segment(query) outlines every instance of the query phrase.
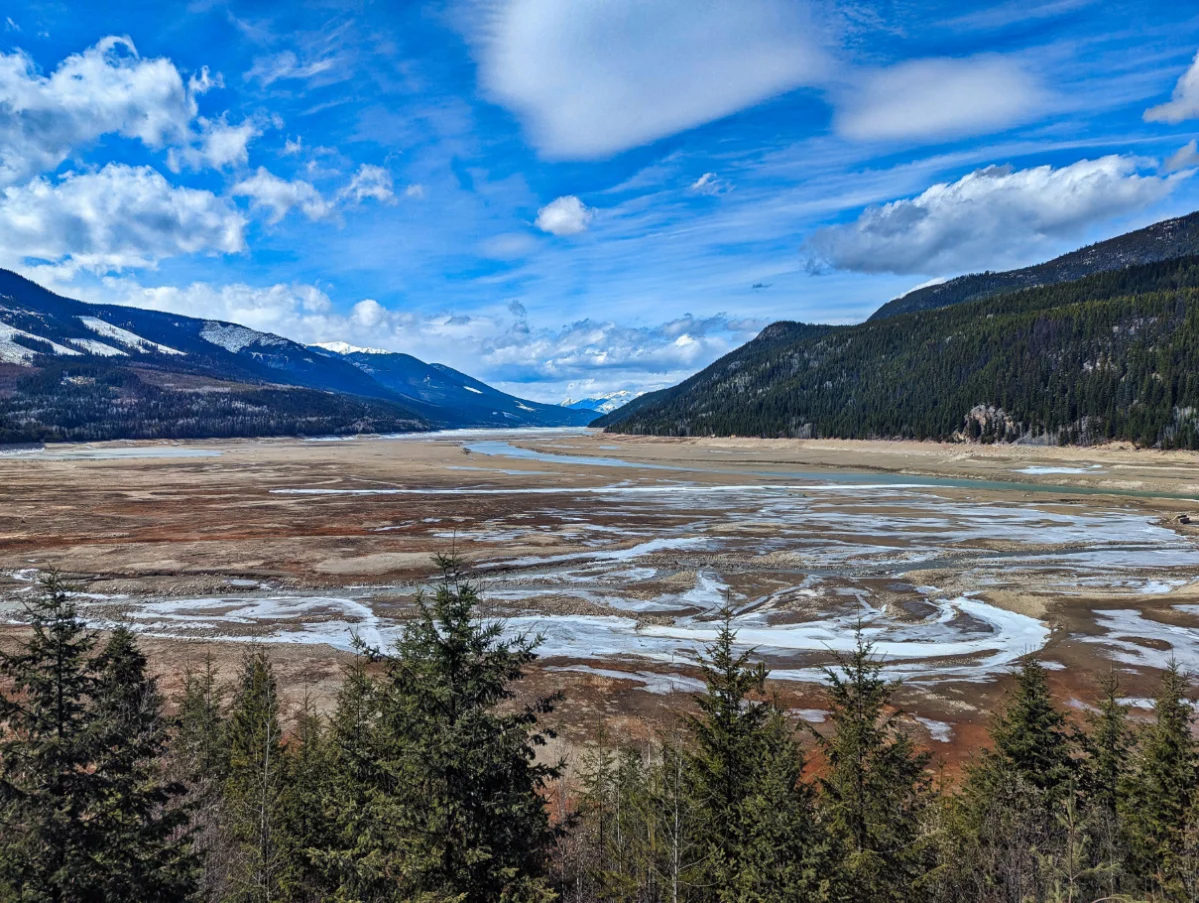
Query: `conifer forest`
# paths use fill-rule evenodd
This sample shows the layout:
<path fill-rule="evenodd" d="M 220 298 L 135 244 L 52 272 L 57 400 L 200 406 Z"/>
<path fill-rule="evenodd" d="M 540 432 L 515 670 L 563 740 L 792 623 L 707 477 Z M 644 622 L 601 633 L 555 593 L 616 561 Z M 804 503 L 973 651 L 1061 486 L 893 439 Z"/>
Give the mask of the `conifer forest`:
<path fill-rule="evenodd" d="M 163 698 L 134 634 L 121 627 L 100 633 L 83 622 L 62 579 L 52 573 L 28 606 L 29 630 L 11 637 L 0 654 L 0 901 L 108 901 L 524 903 L 772 903 L 783 900 L 840 903 L 1077 903 L 1199 900 L 1199 755 L 1191 679 L 1173 666 L 1162 674 L 1151 719 L 1130 720 L 1114 671 L 1097 690 L 1101 703 L 1084 711 L 1066 709 L 1051 697 L 1041 665 L 1025 658 L 981 748 L 960 774 L 948 779 L 903 730 L 881 659 L 864 639 L 825 672 L 827 721 L 810 725 L 782 708 L 769 690 L 767 670 L 736 639 L 730 613 L 699 661 L 706 687 L 663 735 L 640 747 L 589 744 L 569 769 L 546 752 L 554 713 L 572 705 L 568 697 L 516 703 L 518 684 L 537 658 L 537 637 L 507 635 L 501 623 L 479 617 L 480 594 L 456 560 L 440 559 L 441 575 L 390 650 L 358 645 L 332 709 L 307 704 L 294 724 L 284 727 L 269 647 L 247 643 L 235 679 L 221 680 L 211 665 L 188 674 L 178 698 Z"/>

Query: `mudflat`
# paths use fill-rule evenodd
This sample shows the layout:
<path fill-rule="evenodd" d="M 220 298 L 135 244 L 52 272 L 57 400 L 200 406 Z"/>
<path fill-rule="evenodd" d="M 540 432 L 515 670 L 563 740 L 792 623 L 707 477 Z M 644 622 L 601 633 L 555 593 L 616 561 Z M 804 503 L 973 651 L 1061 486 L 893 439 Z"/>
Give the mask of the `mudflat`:
<path fill-rule="evenodd" d="M 645 735 L 680 709 L 698 684 L 692 656 L 713 634 L 720 607 L 731 605 L 740 639 L 766 660 L 782 698 L 812 722 L 821 719 L 820 671 L 862 633 L 905 685 L 899 696 L 914 732 L 952 763 L 973 748 L 1021 656 L 1040 655 L 1062 700 L 1082 710 L 1093 698 L 1097 678 L 1119 668 L 1131 705 L 1143 712 L 1157 672 L 1171 659 L 1199 669 L 1199 534 L 1186 518 L 1199 513 L 1199 454 L 1116 447 L 959 446 L 928 443 L 623 437 L 573 429 L 366 437 L 348 440 L 283 440 L 97 444 L 0 453 L 0 615 L 16 632 L 39 573 L 57 567 L 77 586 L 82 613 L 101 628 L 123 621 L 141 632 L 168 689 L 207 653 L 230 665 L 248 638 L 271 644 L 288 699 L 330 699 L 353 636 L 380 647 L 392 641 L 435 572 L 431 557 L 452 552 L 469 560 L 490 614 L 507 620 L 509 630 L 541 633 L 543 656 L 527 691 L 563 688 L 574 702 L 562 709 L 566 737 Z"/>

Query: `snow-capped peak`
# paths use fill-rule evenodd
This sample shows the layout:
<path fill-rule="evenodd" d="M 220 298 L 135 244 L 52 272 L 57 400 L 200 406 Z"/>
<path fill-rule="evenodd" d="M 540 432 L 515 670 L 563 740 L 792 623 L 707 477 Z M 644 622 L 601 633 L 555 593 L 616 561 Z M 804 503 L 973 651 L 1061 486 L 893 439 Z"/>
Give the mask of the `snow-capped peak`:
<path fill-rule="evenodd" d="M 631 390 L 626 389 L 595 396 L 578 399 L 568 398 L 561 402 L 561 406 L 580 410 L 589 410 L 604 414 L 610 413 L 649 391 L 651 389 Z"/>
<path fill-rule="evenodd" d="M 357 353 L 372 354 L 387 354 L 394 353 L 384 349 L 355 346 L 343 341 L 324 342 L 314 343 L 312 347 L 315 347 L 338 354 L 345 355 Z"/>

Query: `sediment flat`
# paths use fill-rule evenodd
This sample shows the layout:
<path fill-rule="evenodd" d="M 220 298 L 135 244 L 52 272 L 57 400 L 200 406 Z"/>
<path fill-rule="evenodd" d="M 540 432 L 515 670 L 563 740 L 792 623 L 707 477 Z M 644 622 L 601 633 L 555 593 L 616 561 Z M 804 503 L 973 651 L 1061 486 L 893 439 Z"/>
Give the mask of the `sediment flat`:
<path fill-rule="evenodd" d="M 578 430 L 449 433 L 348 439 L 94 444 L 0 453 L 0 614 L 16 632 L 38 573 L 57 567 L 78 587 L 81 609 L 99 627 L 124 621 L 143 633 L 168 688 L 206 653 L 231 663 L 248 638 L 272 644 L 289 698 L 332 693 L 352 633 L 381 646 L 397 636 L 418 592 L 434 575 L 432 556 L 453 551 L 469 561 L 491 614 L 546 637 L 529 692 L 560 687 L 574 698 L 566 735 L 645 735 L 682 706 L 698 683 L 692 655 L 709 638 L 720 606 L 732 605 L 741 638 L 767 661 L 780 694 L 808 719 L 820 719 L 820 670 L 853 643 L 858 625 L 906 686 L 899 695 L 915 733 L 953 762 L 971 750 L 1021 656 L 1040 655 L 1062 700 L 1081 709 L 1094 697 L 1094 681 L 1113 666 L 1122 670 L 1130 703 L 1140 708 L 1168 658 L 1199 668 L 1199 534 L 1178 517 L 1199 512 L 1199 454 L 1123 447 L 965 446 L 929 443 L 627 437 Z"/>

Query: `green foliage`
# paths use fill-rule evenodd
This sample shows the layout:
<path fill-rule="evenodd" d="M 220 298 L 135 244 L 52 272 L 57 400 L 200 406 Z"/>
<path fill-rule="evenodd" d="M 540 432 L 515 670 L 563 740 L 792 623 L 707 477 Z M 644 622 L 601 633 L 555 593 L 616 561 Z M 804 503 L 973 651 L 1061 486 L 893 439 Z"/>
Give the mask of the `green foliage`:
<path fill-rule="evenodd" d="M 666 435 L 727 435 L 1004 441 L 1033 437 L 1061 443 L 1090 443 L 1117 439 L 1164 447 L 1199 448 L 1199 258 L 1191 257 L 1100 274 L 1065 284 L 1035 288 L 945 308 L 838 328 L 779 323 L 677 387 L 647 396 L 596 422 L 614 431 Z"/>
<path fill-rule="evenodd" d="M 1147 877 L 1153 889 L 1168 900 L 1194 900 L 1199 890 L 1195 837 L 1197 806 L 1199 802 L 1199 748 L 1192 734 L 1193 710 L 1188 701 L 1186 684 L 1176 665 L 1172 664 L 1164 674 L 1155 704 L 1153 722 L 1145 731 L 1122 813 L 1126 829 L 1132 867 L 1138 873 Z"/>
<path fill-rule="evenodd" d="M 801 780 L 803 760 L 788 723 L 773 701 L 763 698 L 766 668 L 752 662 L 752 651 L 736 652 L 731 608 L 726 606 L 716 638 L 706 649 L 700 661 L 707 689 L 695 698 L 699 713 L 685 719 L 690 741 L 684 754 L 692 803 L 697 813 L 697 841 L 703 862 L 699 883 L 707 889 L 701 898 L 730 903 L 804 899 L 815 885 L 812 816 L 809 789 Z"/>
<path fill-rule="evenodd" d="M 282 828 L 284 801 L 288 778 L 282 731 L 280 727 L 277 688 L 270 662 L 263 647 L 251 645 L 244 654 L 228 721 L 229 766 L 223 789 L 226 829 L 235 845 L 226 900 L 249 903 L 267 903 L 281 898 L 288 881 L 288 852 Z"/>
<path fill-rule="evenodd" d="M 0 899 L 26 901 L 77 901 L 112 900 L 177 901 L 189 899 L 194 888 L 196 867 L 184 827 L 185 817 L 176 804 L 183 788 L 165 779 L 160 764 L 167 745 L 160 697 L 131 634 L 117 629 L 99 654 L 93 654 L 97 636 L 82 623 L 59 576 L 52 574 L 44 581 L 42 596 L 28 607 L 31 635 L 13 652 L 0 652 L 0 727 Z"/>
<path fill-rule="evenodd" d="M 826 878 L 829 899 L 852 901 L 896 901 L 909 899 L 918 880 L 932 867 L 921 824 L 932 798 L 928 754 L 917 751 L 909 735 L 897 725 L 898 712 L 888 710 L 897 685 L 882 678 L 881 665 L 859 633 L 853 653 L 839 658 L 838 667 L 826 670 L 832 734 L 813 731 L 828 766 L 820 779 L 819 818 L 841 864 L 839 872 Z"/>

